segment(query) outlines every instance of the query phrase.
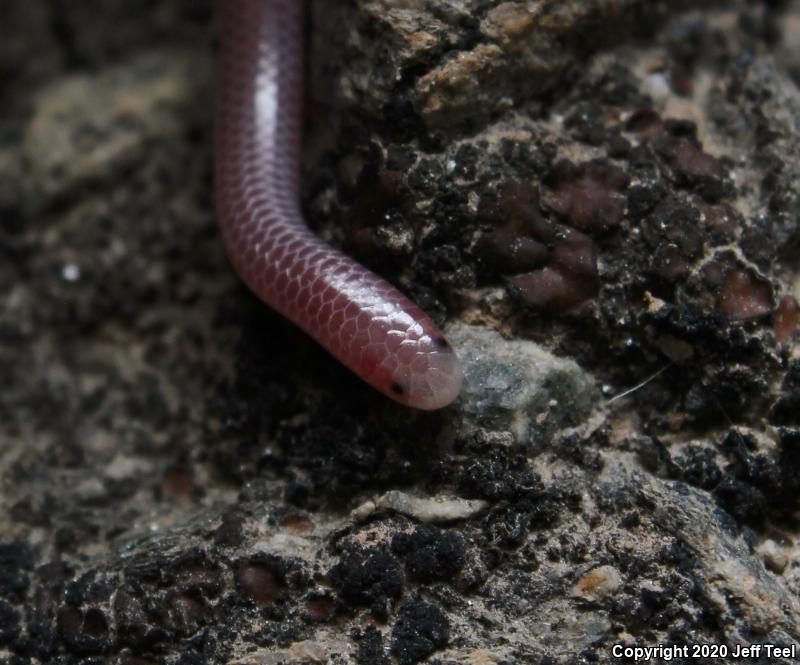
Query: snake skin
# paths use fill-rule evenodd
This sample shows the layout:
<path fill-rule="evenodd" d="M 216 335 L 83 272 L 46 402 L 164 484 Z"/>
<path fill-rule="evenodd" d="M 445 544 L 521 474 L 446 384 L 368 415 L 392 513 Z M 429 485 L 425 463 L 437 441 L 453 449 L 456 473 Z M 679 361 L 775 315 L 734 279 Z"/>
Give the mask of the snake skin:
<path fill-rule="evenodd" d="M 225 247 L 238 274 L 259 298 L 307 332 L 341 362 L 377 390 L 406 405 L 423 409 L 439 409 L 456 399 L 462 383 L 462 372 L 454 351 L 428 316 L 393 286 L 316 237 L 306 228 L 299 206 L 299 168 L 302 114 L 303 1 L 299 0 L 224 0 L 222 7 L 222 59 L 217 101 L 215 143 L 215 196 Z"/>

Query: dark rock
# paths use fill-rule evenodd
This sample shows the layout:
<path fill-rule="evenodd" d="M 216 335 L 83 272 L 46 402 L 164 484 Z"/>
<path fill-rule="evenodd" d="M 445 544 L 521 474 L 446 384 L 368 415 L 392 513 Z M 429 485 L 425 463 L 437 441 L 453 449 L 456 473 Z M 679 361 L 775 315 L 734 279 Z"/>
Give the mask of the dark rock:
<path fill-rule="evenodd" d="M 388 552 L 379 551 L 375 552 L 351 552 L 332 568 L 329 574 L 332 583 L 344 600 L 350 603 L 369 607 L 379 617 L 385 618 L 388 614 L 390 602 L 398 599 L 405 585 L 405 576 L 398 560 Z"/>
<path fill-rule="evenodd" d="M 411 577 L 423 583 L 449 582 L 461 571 L 465 560 L 465 547 L 463 538 L 458 532 L 444 531 L 433 526 L 421 525 L 411 533 L 399 533 L 392 540 L 392 551 L 404 561 L 406 569 Z"/>
<path fill-rule="evenodd" d="M 385 651 L 382 637 L 380 632 L 373 626 L 368 626 L 359 637 L 359 646 L 356 661 L 358 665 L 389 665 L 390 661 L 388 656 Z"/>
<path fill-rule="evenodd" d="M 419 601 L 409 601 L 399 608 L 396 622 L 392 632 L 391 652 L 400 665 L 411 665 L 420 661 L 446 645 L 449 639 L 449 622 L 447 617 L 437 605 Z"/>

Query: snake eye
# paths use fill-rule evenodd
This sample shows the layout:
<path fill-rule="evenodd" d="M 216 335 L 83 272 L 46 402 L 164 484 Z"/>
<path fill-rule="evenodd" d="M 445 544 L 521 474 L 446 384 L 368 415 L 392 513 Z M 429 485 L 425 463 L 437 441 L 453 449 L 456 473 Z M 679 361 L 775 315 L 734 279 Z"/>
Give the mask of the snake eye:
<path fill-rule="evenodd" d="M 405 390 L 402 385 L 394 381 L 391 385 L 391 391 L 397 395 L 401 396 L 405 394 Z"/>
<path fill-rule="evenodd" d="M 440 336 L 433 338 L 433 344 L 438 348 L 442 349 L 449 348 L 449 344 L 446 338 Z"/>

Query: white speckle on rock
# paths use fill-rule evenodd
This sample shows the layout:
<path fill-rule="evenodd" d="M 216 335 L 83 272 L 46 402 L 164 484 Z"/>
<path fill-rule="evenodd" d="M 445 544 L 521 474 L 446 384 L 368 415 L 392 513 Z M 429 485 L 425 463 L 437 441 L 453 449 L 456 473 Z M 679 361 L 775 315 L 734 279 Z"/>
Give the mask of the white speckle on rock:
<path fill-rule="evenodd" d="M 788 558 L 786 553 L 773 539 L 767 539 L 757 547 L 758 551 L 768 569 L 777 574 L 782 574 L 788 565 Z"/>
<path fill-rule="evenodd" d="M 76 264 L 68 263 L 63 266 L 61 273 L 63 279 L 68 282 L 75 282 L 79 279 L 81 274 L 80 269 Z"/>
<path fill-rule="evenodd" d="M 670 84 L 666 76 L 663 72 L 657 72 L 646 77 L 643 83 L 646 90 L 657 100 L 663 100 L 669 97 L 671 93 Z"/>
<path fill-rule="evenodd" d="M 351 512 L 351 516 L 357 520 L 364 520 L 377 511 L 387 510 L 406 515 L 427 523 L 446 522 L 467 519 L 486 509 L 488 502 L 481 500 L 471 500 L 449 496 L 417 497 L 394 489 L 378 497 L 365 502 Z"/>
<path fill-rule="evenodd" d="M 138 476 L 149 474 L 153 472 L 153 464 L 147 460 L 123 455 L 118 453 L 104 469 L 104 473 L 105 477 L 113 481 L 118 482 L 128 479 L 132 479 Z"/>

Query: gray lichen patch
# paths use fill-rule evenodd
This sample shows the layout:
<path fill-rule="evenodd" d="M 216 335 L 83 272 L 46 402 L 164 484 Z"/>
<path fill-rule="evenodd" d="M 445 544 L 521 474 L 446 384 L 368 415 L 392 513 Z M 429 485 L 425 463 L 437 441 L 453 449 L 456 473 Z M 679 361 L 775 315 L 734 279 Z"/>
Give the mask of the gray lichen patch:
<path fill-rule="evenodd" d="M 600 402 L 600 393 L 593 378 L 572 360 L 558 357 L 535 343 L 522 340 L 506 340 L 499 333 L 483 328 L 458 325 L 448 330 L 448 336 L 463 360 L 465 375 L 465 381 L 458 406 L 467 416 L 498 429 L 512 431 L 518 442 L 529 442 L 532 446 L 547 440 L 556 432 L 580 424 Z"/>

